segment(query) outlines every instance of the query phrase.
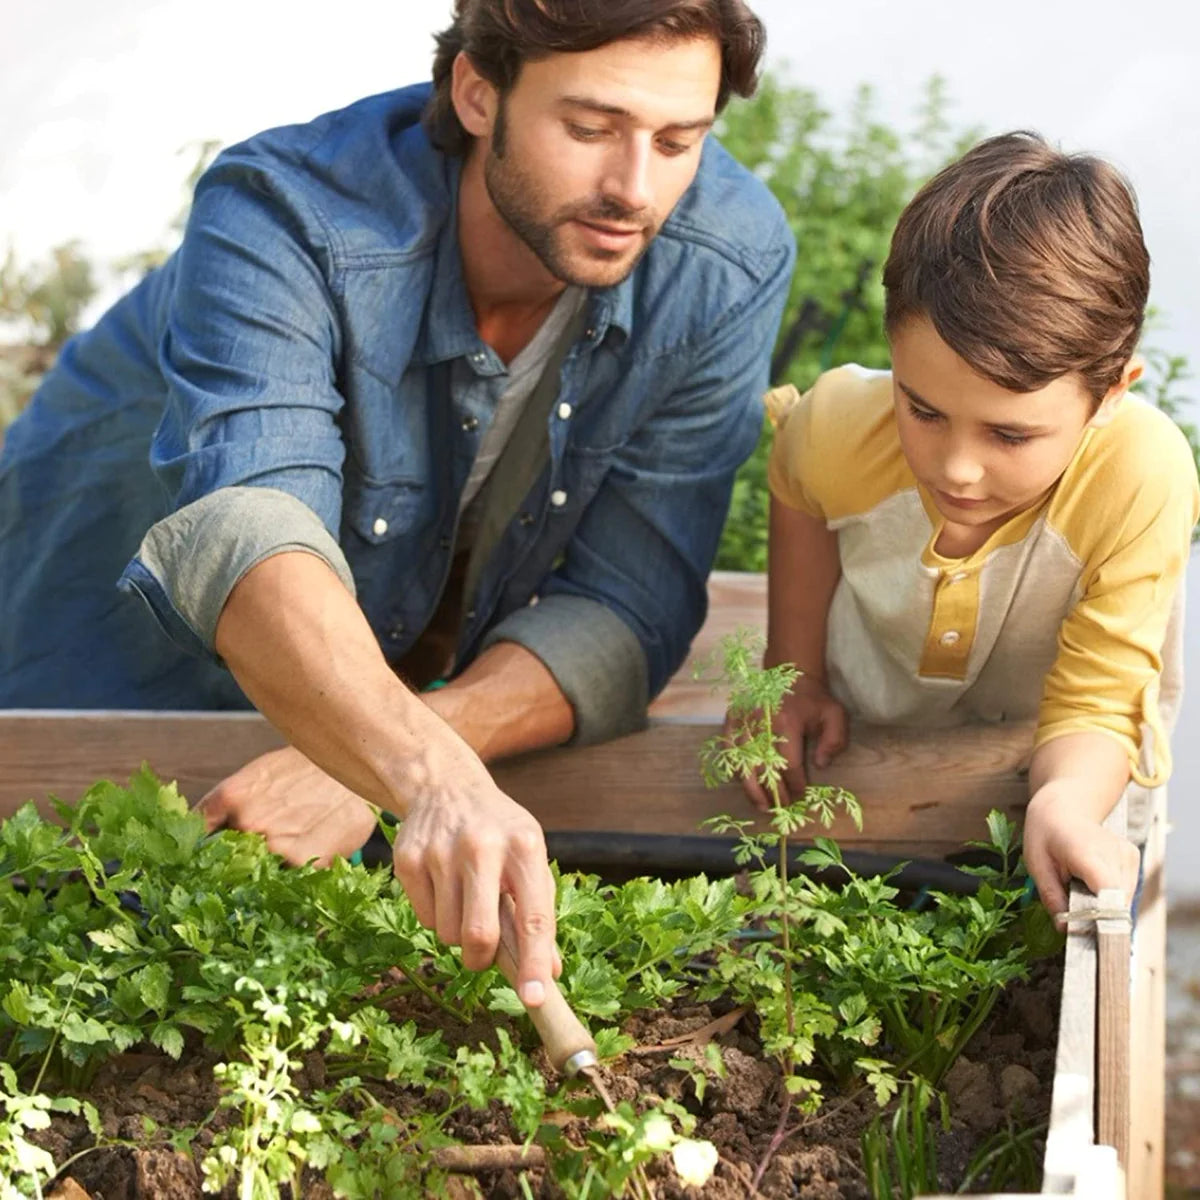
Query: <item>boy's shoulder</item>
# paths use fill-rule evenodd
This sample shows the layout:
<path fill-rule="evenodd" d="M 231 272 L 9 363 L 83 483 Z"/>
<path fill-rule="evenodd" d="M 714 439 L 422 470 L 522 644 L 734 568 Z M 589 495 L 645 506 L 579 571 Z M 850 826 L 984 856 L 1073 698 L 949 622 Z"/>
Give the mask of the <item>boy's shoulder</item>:
<path fill-rule="evenodd" d="M 1200 514 L 1200 485 L 1191 449 L 1181 430 L 1167 414 L 1136 395 L 1126 396 L 1109 422 L 1092 430 L 1059 483 L 1047 515 L 1048 523 L 1058 529 L 1082 559 L 1104 557 L 1124 544 L 1155 530 L 1164 537 L 1192 527 Z"/>
<path fill-rule="evenodd" d="M 894 415 L 891 371 L 864 368 L 853 364 L 824 372 L 804 395 L 791 386 L 771 390 L 765 398 L 767 411 L 777 430 L 769 475 L 773 493 L 785 502 L 828 520 L 864 513 L 915 482 L 901 451 Z"/>

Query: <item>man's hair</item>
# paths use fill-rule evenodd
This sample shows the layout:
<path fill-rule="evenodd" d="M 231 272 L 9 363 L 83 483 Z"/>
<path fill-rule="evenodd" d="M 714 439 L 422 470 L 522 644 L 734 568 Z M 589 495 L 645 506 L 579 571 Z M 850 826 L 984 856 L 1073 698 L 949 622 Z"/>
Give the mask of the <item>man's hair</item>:
<path fill-rule="evenodd" d="M 983 141 L 928 182 L 900 215 L 882 277 L 886 293 L 885 319 L 889 336 L 910 316 L 927 316 L 944 342 L 979 374 L 1011 391 L 1032 392 L 1067 374 L 1077 373 L 1096 403 L 1119 381 L 1141 333 L 1149 287 L 1149 264 L 1132 187 L 1114 167 L 1092 156 L 1061 154 L 1035 133 L 1015 132 Z"/>
<path fill-rule="evenodd" d="M 444 152 L 458 156 L 466 152 L 473 140 L 459 121 L 451 100 L 451 71 L 457 54 L 465 51 L 479 73 L 505 96 L 517 82 L 523 64 L 555 54 L 588 51 L 624 38 L 647 38 L 669 41 L 708 36 L 720 43 L 722 67 L 715 111 L 722 111 L 732 92 L 747 98 L 754 92 L 766 35 L 762 24 L 742 0 L 455 0 L 454 24 L 438 35 L 433 70 L 434 92 L 422 118 L 432 143 Z"/>

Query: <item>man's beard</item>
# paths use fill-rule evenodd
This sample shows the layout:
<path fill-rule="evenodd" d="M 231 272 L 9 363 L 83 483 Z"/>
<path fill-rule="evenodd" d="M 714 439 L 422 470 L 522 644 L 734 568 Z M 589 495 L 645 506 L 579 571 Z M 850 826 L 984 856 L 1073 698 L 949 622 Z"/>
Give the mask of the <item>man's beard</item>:
<path fill-rule="evenodd" d="M 506 150 L 504 115 L 502 106 L 484 166 L 485 185 L 494 208 L 514 232 L 537 257 L 552 276 L 567 284 L 584 287 L 607 287 L 619 283 L 632 272 L 657 231 L 657 226 L 648 212 L 629 209 L 610 197 L 596 197 L 566 205 L 547 217 L 539 204 L 540 189 Z M 560 231 L 573 220 L 618 224 L 626 228 L 641 226 L 644 238 L 634 254 L 595 247 L 584 249 L 573 255 L 561 244 Z"/>

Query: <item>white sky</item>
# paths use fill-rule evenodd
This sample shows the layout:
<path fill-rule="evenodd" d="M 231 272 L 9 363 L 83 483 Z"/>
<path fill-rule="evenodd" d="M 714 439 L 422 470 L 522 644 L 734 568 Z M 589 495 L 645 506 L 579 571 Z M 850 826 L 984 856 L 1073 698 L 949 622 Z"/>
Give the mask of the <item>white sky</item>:
<path fill-rule="evenodd" d="M 451 0 L 294 0 L 286 5 L 255 0 L 7 0 L 0 51 L 0 249 L 10 240 L 25 260 L 75 236 L 98 258 L 107 261 L 157 242 L 182 201 L 181 184 L 195 156 L 180 149 L 208 137 L 229 143 L 271 125 L 300 121 L 365 95 L 427 77 L 434 31 L 448 23 Z M 815 88 L 833 111 L 842 113 L 856 86 L 865 80 L 877 87 L 887 121 L 906 127 L 925 81 L 936 72 L 946 77 L 956 125 L 982 125 L 986 133 L 1031 126 L 1071 150 L 1087 149 L 1110 157 L 1133 178 L 1155 269 L 1152 299 L 1166 317 L 1154 344 L 1189 357 L 1200 376 L 1200 51 L 1200 2 L 1191 0 L 1010 0 L 1001 6 L 957 0 L 841 0 L 835 4 L 780 0 L 750 0 L 770 32 L 769 64 L 789 63 L 790 78 Z M 1200 889 L 1200 814 L 1179 803 L 1200 789 L 1200 750 L 1184 731 L 1200 721 L 1196 687 L 1182 717 L 1173 796 L 1181 827 L 1172 846 L 1184 863 L 1175 886 Z M 1200 678 L 1200 626 L 1192 618 L 1189 674 Z M 1193 597 L 1200 593 L 1200 560 L 1193 560 Z M 1200 400 L 1200 378 L 1190 392 Z"/>
<path fill-rule="evenodd" d="M 180 204 L 180 184 L 193 158 L 180 148 L 205 138 L 233 141 L 270 125 L 301 120 L 359 97 L 427 76 L 433 32 L 448 22 L 451 0 L 342 0 L 334 6 L 299 0 L 284 6 L 259 0 L 106 0 L 11 0 L 0 47 L 0 236 L 29 258 L 70 237 L 81 237 L 96 256 L 109 259 L 153 243 Z M 1192 287 L 1200 266 L 1200 5 L 1193 0 L 1144 0 L 1134 8 L 1119 0 L 1012 0 L 1000 8 L 951 0 L 842 0 L 837 4 L 810 5 L 793 0 L 759 0 L 754 6 L 768 26 L 770 63 L 787 61 L 792 78 L 813 86 L 836 112 L 862 80 L 876 85 L 888 120 L 905 126 L 924 82 L 935 71 L 947 76 L 956 119 L 992 130 L 1033 126 L 1070 149 L 1091 149 L 1109 156 L 1134 177 L 1155 268 L 1153 299 L 1168 321 L 1155 341 L 1190 358 L 1200 372 L 1200 303 Z"/>

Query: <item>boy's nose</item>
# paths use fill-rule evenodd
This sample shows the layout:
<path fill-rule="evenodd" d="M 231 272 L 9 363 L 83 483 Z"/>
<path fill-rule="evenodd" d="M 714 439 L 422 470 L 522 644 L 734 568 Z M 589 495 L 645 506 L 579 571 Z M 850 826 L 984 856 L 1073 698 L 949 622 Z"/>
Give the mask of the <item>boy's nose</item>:
<path fill-rule="evenodd" d="M 964 447 L 951 452 L 944 463 L 944 474 L 948 487 L 953 490 L 967 489 L 977 484 L 983 478 L 984 470 L 980 460 Z"/>

